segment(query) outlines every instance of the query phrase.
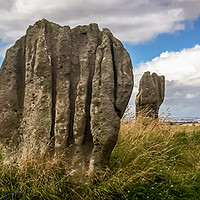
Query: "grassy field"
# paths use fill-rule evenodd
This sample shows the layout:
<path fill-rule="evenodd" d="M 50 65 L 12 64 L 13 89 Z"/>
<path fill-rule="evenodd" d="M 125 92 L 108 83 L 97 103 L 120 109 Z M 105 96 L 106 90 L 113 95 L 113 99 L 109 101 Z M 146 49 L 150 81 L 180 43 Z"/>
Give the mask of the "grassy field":
<path fill-rule="evenodd" d="M 64 163 L 60 163 L 55 160 L 48 162 L 28 162 L 22 167 L 14 166 L 6 167 L 0 166 L 0 199 L 22 199 L 26 200 L 31 199 L 50 199 L 54 200 L 59 199 L 85 199 L 89 200 L 104 199 L 111 199 L 115 200 L 120 199 L 137 199 L 141 200 L 145 199 L 178 199 L 185 200 L 200 199 L 200 127 L 191 127 L 171 126 L 153 121 L 147 126 L 139 122 L 122 123 L 118 142 L 112 153 L 110 161 L 110 168 L 105 175 L 92 183 L 87 185 L 75 184 L 70 183 L 67 171 L 64 167 Z"/>

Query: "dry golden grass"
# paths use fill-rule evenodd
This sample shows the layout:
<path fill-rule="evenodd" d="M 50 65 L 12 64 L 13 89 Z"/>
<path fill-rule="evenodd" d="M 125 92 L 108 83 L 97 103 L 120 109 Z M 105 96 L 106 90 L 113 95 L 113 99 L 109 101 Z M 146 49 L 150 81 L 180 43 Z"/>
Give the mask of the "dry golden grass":
<path fill-rule="evenodd" d="M 200 199 L 199 191 L 200 187 L 200 126 L 184 126 L 170 125 L 162 123 L 157 120 L 144 119 L 142 120 L 132 121 L 127 123 L 122 121 L 118 141 L 112 153 L 110 160 L 110 168 L 106 173 L 91 184 L 77 184 L 70 182 L 68 171 L 66 164 L 60 158 L 56 158 L 50 161 L 38 160 L 40 161 L 28 160 L 21 166 L 14 165 L 7 167 L 0 166 L 0 199 L 80 199 L 94 200 L 103 199 L 121 199 Z"/>

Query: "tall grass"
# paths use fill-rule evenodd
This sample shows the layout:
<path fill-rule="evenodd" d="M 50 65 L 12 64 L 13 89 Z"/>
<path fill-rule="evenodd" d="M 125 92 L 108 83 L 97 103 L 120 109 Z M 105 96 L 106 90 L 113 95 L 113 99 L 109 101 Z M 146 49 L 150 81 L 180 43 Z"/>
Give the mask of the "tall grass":
<path fill-rule="evenodd" d="M 98 178 L 93 182 L 89 184 L 81 184 L 71 183 L 66 164 L 57 157 L 51 161 L 37 161 L 32 160 L 26 162 L 21 166 L 14 165 L 10 166 L 0 166 L 0 199 L 85 199 L 89 200 L 104 199 L 173 199 L 200 199 L 200 193 L 198 192 L 200 188 L 200 127 L 188 127 L 172 126 L 160 123 L 157 121 L 150 121 L 145 124 L 139 120 L 136 122 L 122 123 L 118 142 L 112 153 L 110 160 L 110 168 L 103 176 Z"/>

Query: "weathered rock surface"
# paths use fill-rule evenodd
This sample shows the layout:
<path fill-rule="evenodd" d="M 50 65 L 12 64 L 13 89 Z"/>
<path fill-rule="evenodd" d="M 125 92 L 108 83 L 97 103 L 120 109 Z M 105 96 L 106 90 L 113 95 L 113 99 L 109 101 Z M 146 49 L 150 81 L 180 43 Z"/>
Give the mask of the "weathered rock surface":
<path fill-rule="evenodd" d="M 136 104 L 136 117 L 142 116 L 154 118 L 158 118 L 158 116 L 159 108 L 162 103 L 164 99 L 165 91 L 165 77 L 163 76 L 159 76 L 155 73 L 154 72 L 151 76 L 150 72 L 145 72 L 142 77 L 140 81 L 139 87 L 139 91 L 136 97 L 135 106 Z"/>
<path fill-rule="evenodd" d="M 51 156 L 64 154 L 66 159 L 68 159 L 74 170 L 84 174 L 85 172 L 94 173 L 106 167 L 108 163 L 111 152 L 117 141 L 121 118 L 127 105 L 132 91 L 133 85 L 132 65 L 128 54 L 121 42 L 114 37 L 108 29 L 99 30 L 97 24 L 92 24 L 85 26 L 79 26 L 72 29 L 68 26 L 63 27 L 46 20 L 41 20 L 28 28 L 26 35 L 17 41 L 14 46 L 7 51 L 5 59 L 0 70 L 0 141 L 3 145 L 4 161 L 9 162 L 19 161 L 31 157 L 36 158 L 42 156 Z"/>

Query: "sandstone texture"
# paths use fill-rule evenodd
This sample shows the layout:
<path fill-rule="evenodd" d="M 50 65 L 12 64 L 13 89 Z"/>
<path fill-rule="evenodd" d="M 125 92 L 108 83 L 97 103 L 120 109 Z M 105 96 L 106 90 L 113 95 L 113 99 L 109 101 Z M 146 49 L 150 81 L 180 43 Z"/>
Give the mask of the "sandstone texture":
<path fill-rule="evenodd" d="M 139 116 L 144 117 L 158 118 L 158 116 L 159 108 L 162 103 L 164 99 L 165 91 L 165 77 L 163 76 L 159 76 L 155 73 L 154 72 L 151 76 L 150 72 L 145 72 L 142 77 L 140 81 L 139 87 L 139 91 L 136 97 L 135 106 L 136 104 L 136 117 L 138 118 Z"/>
<path fill-rule="evenodd" d="M 115 38 L 107 28 L 100 31 L 97 24 L 92 24 L 83 26 L 79 26 L 72 29 L 68 26 L 61 26 L 43 19 L 28 28 L 26 35 L 17 41 L 14 46 L 8 50 L 0 71 L 0 141 L 3 147 L 3 154 L 5 163 L 15 162 L 32 157 L 36 159 L 41 156 L 50 157 L 60 155 L 64 155 L 72 167 L 75 172 L 78 171 L 82 174 L 87 173 L 95 173 L 99 170 L 103 169 L 107 166 L 111 152 L 117 141 L 121 118 L 129 101 L 133 86 L 132 64 L 129 55 L 119 40 Z"/>

